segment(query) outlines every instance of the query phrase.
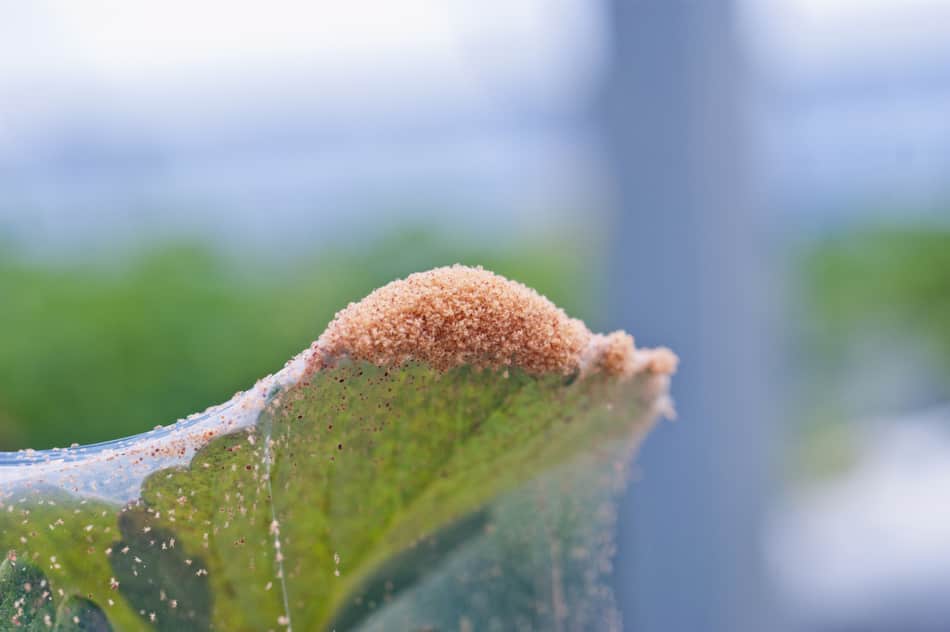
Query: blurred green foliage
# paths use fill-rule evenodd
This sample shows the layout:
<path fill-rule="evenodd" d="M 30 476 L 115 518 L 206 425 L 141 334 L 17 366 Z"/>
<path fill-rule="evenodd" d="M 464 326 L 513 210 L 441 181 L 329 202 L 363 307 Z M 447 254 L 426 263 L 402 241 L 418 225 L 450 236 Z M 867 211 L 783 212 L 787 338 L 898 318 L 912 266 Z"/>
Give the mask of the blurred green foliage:
<path fill-rule="evenodd" d="M 805 342 L 794 349 L 803 370 L 800 415 L 790 476 L 800 482 L 822 482 L 851 468 L 859 455 L 856 441 L 861 431 L 852 420 L 896 406 L 900 409 L 918 395 L 893 382 L 887 366 L 867 367 L 868 362 L 887 363 L 895 351 L 910 343 L 914 360 L 922 360 L 921 370 L 932 381 L 923 387 L 935 398 L 950 396 L 950 228 L 930 225 L 878 225 L 846 229 L 807 247 L 797 263 L 804 301 L 792 318 L 798 339 Z M 930 355 L 917 357 L 917 351 Z"/>
<path fill-rule="evenodd" d="M 853 339 L 857 332 L 871 328 L 904 336 L 919 337 L 934 353 L 935 360 L 950 374 L 950 228 L 934 226 L 895 226 L 870 228 L 837 236 L 824 242 L 808 254 L 805 264 L 806 289 L 817 318 L 820 345 L 832 351 Z"/>
<path fill-rule="evenodd" d="M 0 251 L 0 449 L 40 448 L 106 440 L 152 428 L 223 401 L 273 371 L 316 338 L 339 309 L 385 283 L 415 271 L 452 263 L 478 264 L 538 289 L 573 315 L 588 318 L 594 290 L 590 248 L 578 246 L 578 237 L 563 241 L 549 237 L 484 245 L 455 242 L 425 231 L 407 231 L 371 244 L 325 249 L 289 263 L 243 261 L 224 255 L 203 243 L 181 243 L 158 245 L 118 262 L 34 262 Z"/>

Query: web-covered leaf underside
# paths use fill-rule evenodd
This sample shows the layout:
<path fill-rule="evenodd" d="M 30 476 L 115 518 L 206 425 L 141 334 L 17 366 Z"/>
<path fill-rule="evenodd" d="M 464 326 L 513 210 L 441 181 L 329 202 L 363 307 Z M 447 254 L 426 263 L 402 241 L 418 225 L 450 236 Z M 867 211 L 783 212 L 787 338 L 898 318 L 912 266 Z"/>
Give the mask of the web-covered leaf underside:
<path fill-rule="evenodd" d="M 217 438 L 198 452 L 188 468 L 163 469 L 146 479 L 140 500 L 121 509 L 97 502 L 57 497 L 52 506 L 40 491 L 0 512 L 0 544 L 21 563 L 43 569 L 56 595 L 79 595 L 101 606 L 115 630 L 198 630 L 391 630 L 574 630 L 615 628 L 619 626 L 606 583 L 612 549 L 612 498 L 624 478 L 623 468 L 634 446 L 653 420 L 655 386 L 649 373 L 624 381 L 596 374 L 581 379 L 459 368 L 442 373 L 416 363 L 393 369 L 346 361 L 318 372 L 276 398 L 253 429 Z"/>

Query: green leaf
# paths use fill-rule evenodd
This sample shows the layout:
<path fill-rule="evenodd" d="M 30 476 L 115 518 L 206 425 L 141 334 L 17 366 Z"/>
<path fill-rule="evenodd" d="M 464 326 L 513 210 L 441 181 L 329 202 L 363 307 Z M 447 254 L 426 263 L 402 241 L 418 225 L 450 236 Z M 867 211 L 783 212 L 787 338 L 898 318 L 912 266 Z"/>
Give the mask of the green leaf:
<path fill-rule="evenodd" d="M 0 563 L 0 630 L 12 630 L 33 632 L 53 630 L 59 632 L 113 632 L 105 613 L 91 600 L 73 595 L 64 600 L 58 609 L 54 609 L 54 589 L 42 570 L 28 562 L 9 558 Z"/>
<path fill-rule="evenodd" d="M 52 621 L 55 613 L 53 606 L 52 594 L 45 574 L 37 567 L 29 562 L 6 558 L 0 565 L 0 629 L 17 629 L 29 631 L 47 629 L 46 621 Z"/>
<path fill-rule="evenodd" d="M 106 616 L 100 608 L 91 600 L 76 596 L 72 596 L 63 602 L 57 611 L 56 623 L 53 628 L 54 632 L 112 632 L 112 628 Z"/>
<path fill-rule="evenodd" d="M 216 598 L 215 621 L 221 626 L 271 626 L 286 615 L 298 629 L 323 629 L 333 620 L 351 622 L 354 599 L 372 599 L 381 581 L 390 583 L 394 595 L 430 571 L 422 542 L 449 525 L 475 513 L 501 493 L 518 487 L 542 472 L 609 441 L 622 439 L 646 427 L 654 415 L 644 391 L 648 377 L 625 382 L 596 375 L 578 381 L 555 376 L 536 377 L 514 369 L 507 374 L 461 368 L 442 373 L 418 364 L 388 370 L 361 362 L 319 372 L 274 402 L 255 434 L 240 433 L 213 442 L 198 455 L 189 469 L 154 475 L 147 483 L 143 497 L 153 511 L 187 516 L 184 537 L 208 550 L 209 575 Z M 416 556 L 415 571 L 407 576 L 403 570 Z M 181 490 L 192 490 L 183 500 Z"/>
<path fill-rule="evenodd" d="M 112 545 L 111 565 L 121 593 L 135 610 L 157 631 L 209 630 L 211 622 L 212 597 L 207 576 L 199 571 L 207 566 L 201 557 L 187 558 L 173 531 L 156 525 L 154 515 L 137 507 L 119 514 L 119 526 L 123 539 Z"/>
<path fill-rule="evenodd" d="M 458 627 L 460 615 L 472 622 L 523 621 L 522 629 L 550 629 L 545 614 L 565 608 L 589 629 L 613 616 L 602 582 L 587 590 L 584 578 L 599 576 L 610 555 L 576 556 L 594 540 L 609 546 L 610 536 L 594 518 L 601 505 L 610 506 L 597 478 L 618 470 L 655 416 L 657 389 L 649 372 L 625 381 L 596 373 L 582 378 L 459 368 L 443 372 L 416 363 L 389 370 L 362 362 L 346 362 L 320 371 L 274 398 L 254 428 L 213 439 L 195 455 L 189 466 L 156 471 L 144 481 L 140 500 L 125 508 L 55 495 L 36 489 L 22 502 L 0 507 L 1 544 L 27 558 L 45 562 L 54 556 L 57 584 L 109 606 L 109 617 L 119 630 L 258 629 L 342 630 L 378 626 L 385 616 L 404 616 L 423 627 L 430 621 Z M 549 576 L 559 567 L 564 587 L 559 598 L 534 580 Z M 462 576 L 486 578 L 473 586 L 448 580 Z"/>
<path fill-rule="evenodd" d="M 350 601 L 342 606 L 328 628 L 334 630 L 351 630 L 376 612 L 385 608 L 404 593 L 411 590 L 422 580 L 443 564 L 468 543 L 475 540 L 490 528 L 490 511 L 480 510 L 421 540 L 385 562 L 350 595 Z"/>
<path fill-rule="evenodd" d="M 30 484 L 26 488 L 0 489 L 0 550 L 12 552 L 18 565 L 28 562 L 44 574 L 54 600 L 70 595 L 82 595 L 107 608 L 109 618 L 118 629 L 135 629 L 138 617 L 116 593 L 112 586 L 109 556 L 117 531 L 116 519 L 120 509 L 116 504 L 77 496 L 42 484 Z"/>
<path fill-rule="evenodd" d="M 379 610 L 357 629 L 367 632 L 391 630 L 591 630 L 621 630 L 620 620 L 609 585 L 615 521 L 614 499 L 626 476 L 624 464 L 630 443 L 617 440 L 595 454 L 564 464 L 493 501 L 488 524 L 478 536 L 463 543 L 397 602 Z"/>

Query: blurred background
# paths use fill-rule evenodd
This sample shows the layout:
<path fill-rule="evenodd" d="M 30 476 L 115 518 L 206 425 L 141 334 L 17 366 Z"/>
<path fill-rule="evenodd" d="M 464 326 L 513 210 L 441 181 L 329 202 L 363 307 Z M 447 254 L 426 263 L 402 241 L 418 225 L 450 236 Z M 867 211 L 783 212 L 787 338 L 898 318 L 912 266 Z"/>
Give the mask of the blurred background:
<path fill-rule="evenodd" d="M 387 281 L 428 267 L 456 262 L 480 264 L 533 286 L 597 329 L 626 327 L 642 345 L 670 344 L 683 358 L 674 388 L 680 419 L 660 427 L 642 449 L 634 483 L 621 504 L 615 579 L 627 629 L 645 632 L 687 630 L 937 631 L 950 629 L 950 280 L 950 2 L 934 0 L 574 0 L 257 3 L 0 1 L 0 450 L 94 442 L 142 431 L 227 399 L 307 346 L 341 307 Z"/>

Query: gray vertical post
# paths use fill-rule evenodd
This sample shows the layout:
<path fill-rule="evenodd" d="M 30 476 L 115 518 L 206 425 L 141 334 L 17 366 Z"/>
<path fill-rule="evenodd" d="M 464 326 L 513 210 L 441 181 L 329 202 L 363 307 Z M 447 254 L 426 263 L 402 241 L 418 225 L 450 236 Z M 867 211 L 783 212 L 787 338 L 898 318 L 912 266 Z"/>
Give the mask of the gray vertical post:
<path fill-rule="evenodd" d="M 639 632 L 759 631 L 775 629 L 762 567 L 760 528 L 769 479 L 770 422 L 767 390 L 766 291 L 764 236 L 759 229 L 760 209 L 751 208 L 740 55 L 736 44 L 734 6 L 727 0 L 615 0 L 611 3 L 612 55 L 603 116 L 606 145 L 618 202 L 612 230 L 610 267 L 611 325 L 629 328 L 642 346 L 668 344 L 681 355 L 681 371 L 673 380 L 679 421 L 661 425 L 648 439 L 638 459 L 639 476 L 621 505 L 617 569 L 618 597 L 627 629 Z"/>

